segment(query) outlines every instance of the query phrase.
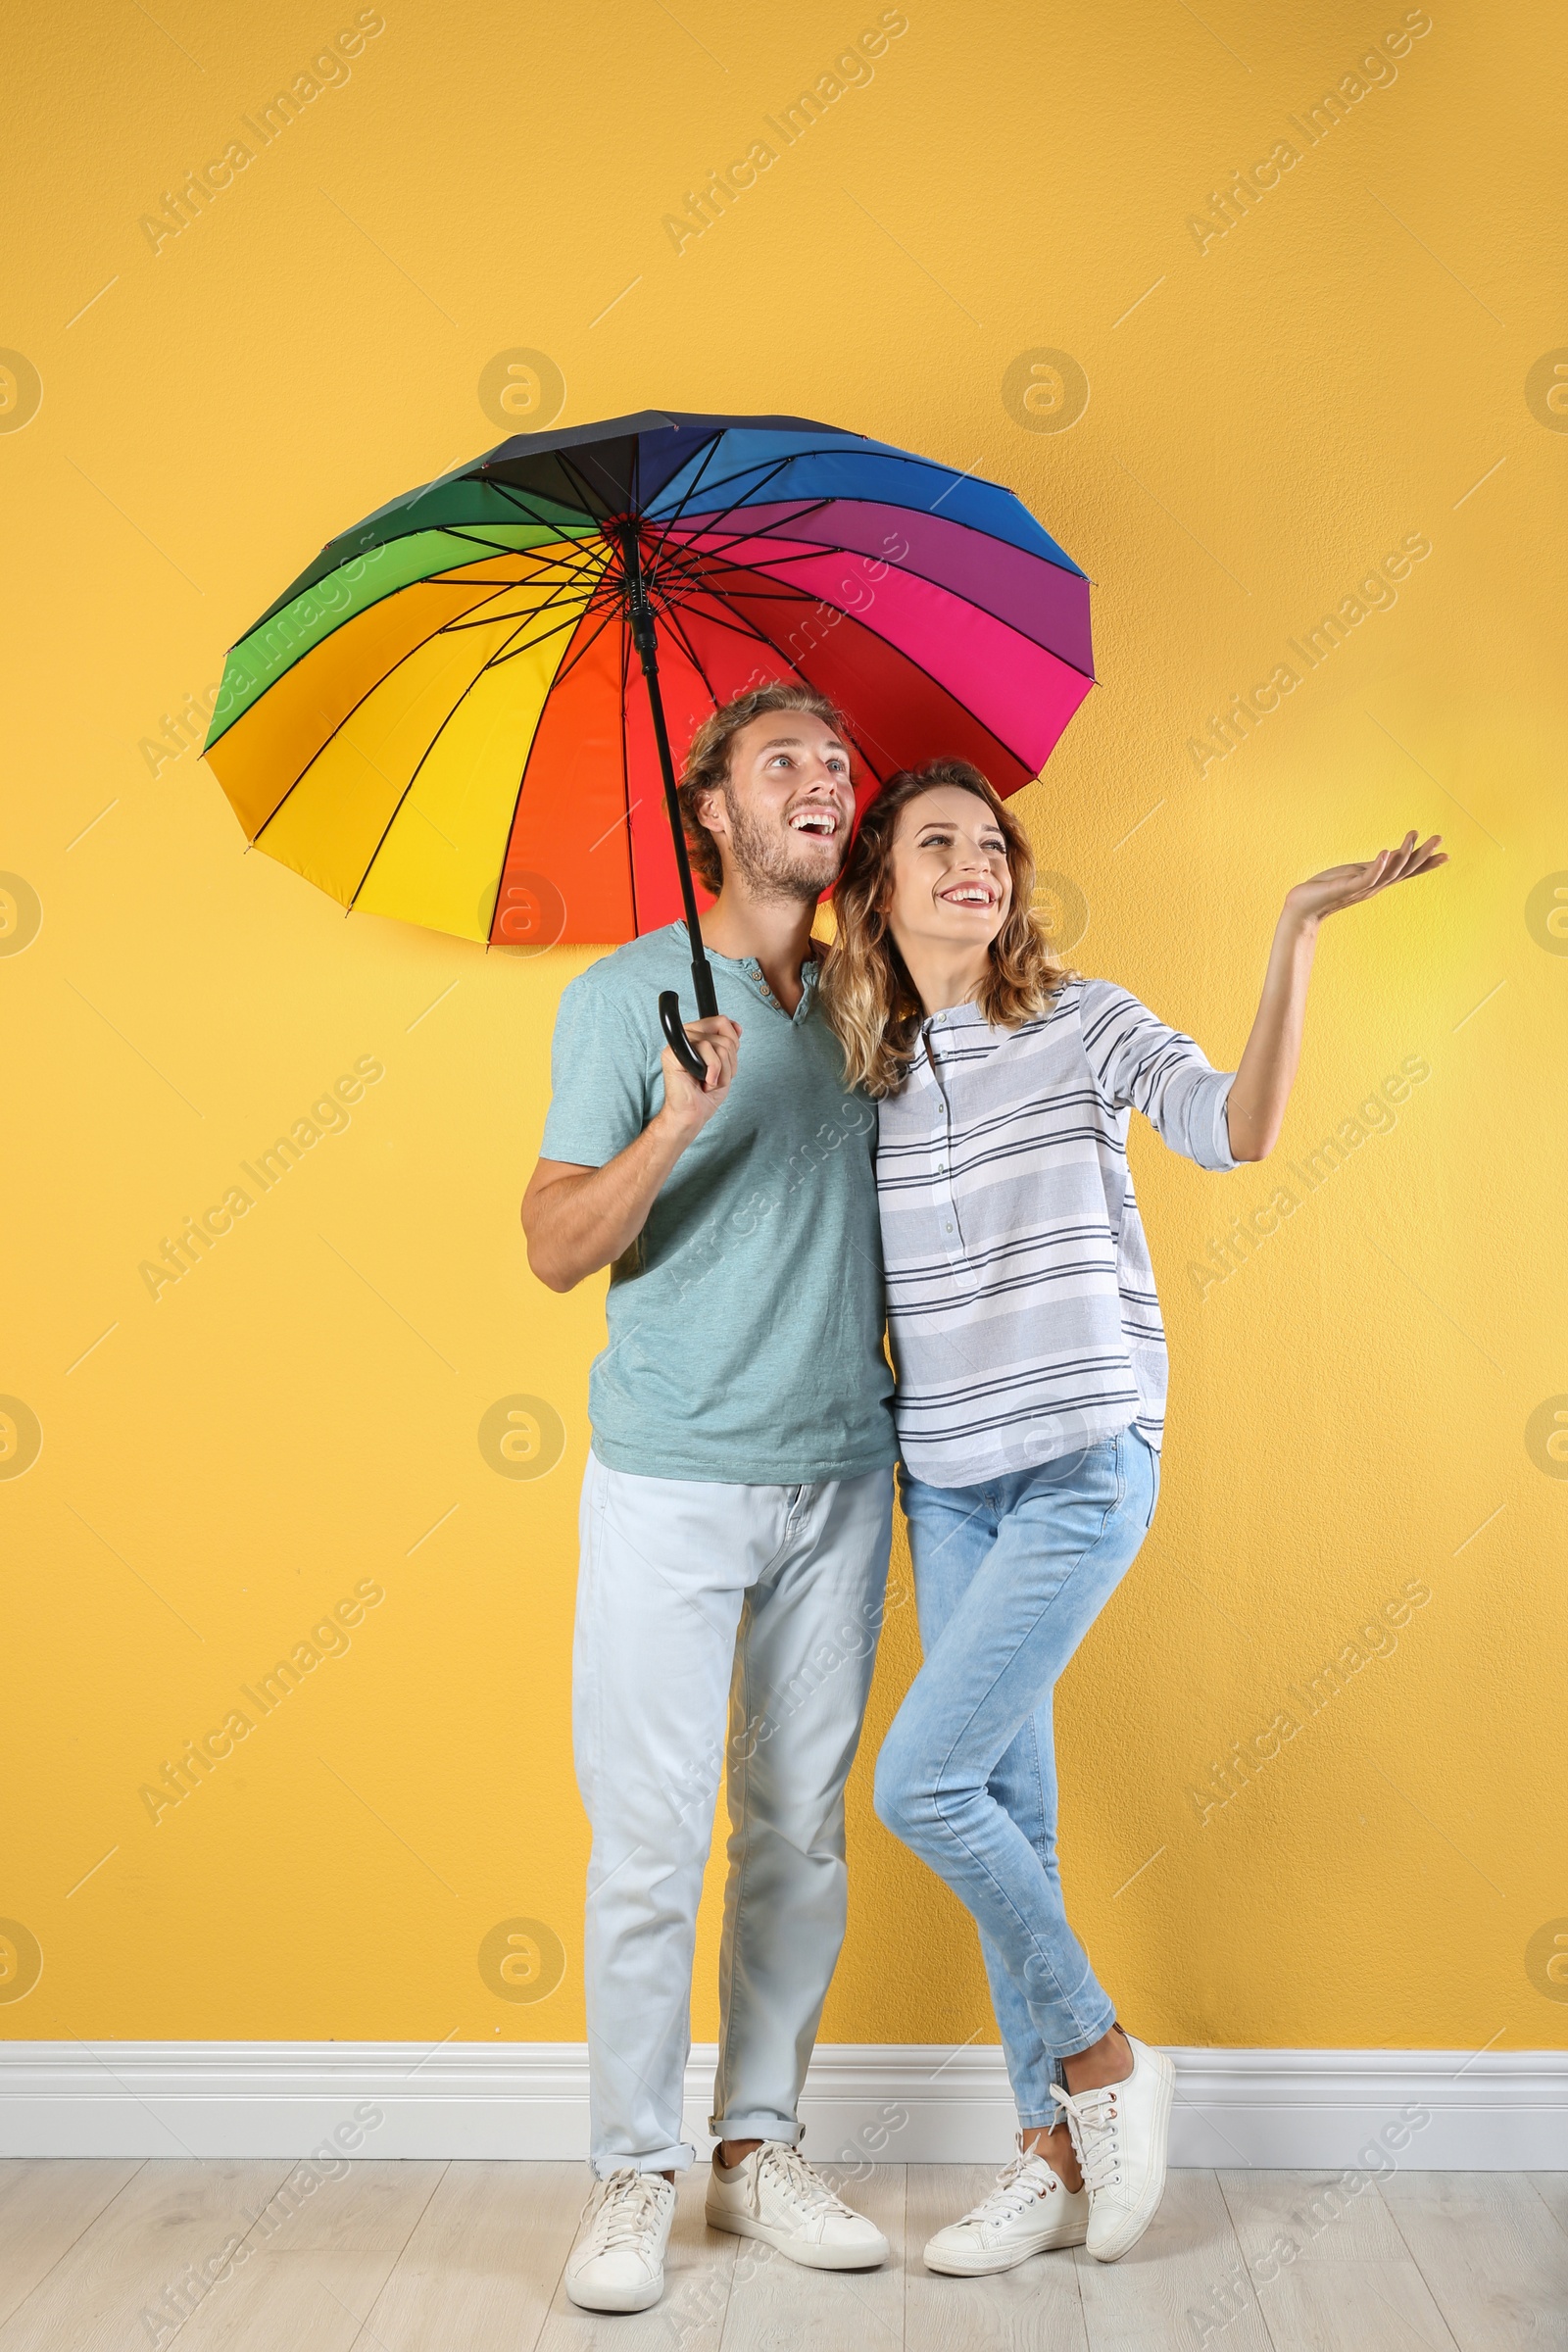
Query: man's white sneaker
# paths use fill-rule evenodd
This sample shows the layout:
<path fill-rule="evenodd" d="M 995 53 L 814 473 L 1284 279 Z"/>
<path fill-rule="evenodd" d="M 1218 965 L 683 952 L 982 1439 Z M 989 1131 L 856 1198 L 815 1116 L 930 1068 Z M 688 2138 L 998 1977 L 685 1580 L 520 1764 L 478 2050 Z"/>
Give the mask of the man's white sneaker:
<path fill-rule="evenodd" d="M 1065 2115 L 1089 2198 L 1087 2252 L 1101 2261 L 1114 2261 L 1129 2251 L 1144 2233 L 1157 2211 L 1165 2183 L 1167 2143 L 1174 2089 L 1174 2069 L 1167 2055 L 1127 2035 L 1134 2073 L 1119 2082 L 1072 2095 L 1054 2084 L 1052 2091 Z"/>
<path fill-rule="evenodd" d="M 585 2309 L 608 2312 L 638 2312 L 657 2304 L 663 2290 L 663 2258 L 675 2210 L 675 2188 L 659 2174 L 624 2168 L 603 2180 L 598 2200 L 583 2226 L 566 2264 L 564 2282 L 569 2300 Z"/>
<path fill-rule="evenodd" d="M 1019 2133 L 1019 2154 L 1009 2163 L 987 2197 L 962 2218 L 939 2230 L 924 2247 L 924 2262 L 930 2270 L 953 2276 L 979 2276 L 1005 2271 L 1042 2252 L 1085 2243 L 1089 2219 L 1089 2200 L 1085 2191 L 1069 2192 L 1043 2155 L 1025 2151 Z"/>
<path fill-rule="evenodd" d="M 844 2203 L 793 2146 L 766 2140 L 732 2169 L 721 2169 L 716 2149 L 706 2198 L 706 2216 L 710 2227 L 765 2241 L 802 2266 L 823 2270 L 846 2270 L 878 2266 L 889 2257 L 889 2242 L 875 2225 Z"/>

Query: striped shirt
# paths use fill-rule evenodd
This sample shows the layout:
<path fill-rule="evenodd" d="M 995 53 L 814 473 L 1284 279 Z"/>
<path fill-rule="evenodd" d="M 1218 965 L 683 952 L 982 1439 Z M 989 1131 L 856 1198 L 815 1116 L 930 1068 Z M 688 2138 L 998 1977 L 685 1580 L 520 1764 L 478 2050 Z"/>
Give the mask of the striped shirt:
<path fill-rule="evenodd" d="M 1193 1039 L 1164 1025 L 1126 990 L 1101 979 L 1066 981 L 1044 1016 L 1011 1030 L 990 1025 L 974 1004 L 949 1008 L 923 1023 L 906 1086 L 880 1103 L 877 1178 L 901 1451 L 910 1474 L 936 1487 L 963 1487 L 1055 1459 L 1135 1424 L 1157 1454 L 1161 1444 L 1167 1372 L 1164 1328 L 1125 1148 L 1131 1107 L 1143 1111 L 1167 1145 L 1210 1171 L 1235 1168 L 1224 1112 L 1235 1073 L 1214 1071 Z"/>

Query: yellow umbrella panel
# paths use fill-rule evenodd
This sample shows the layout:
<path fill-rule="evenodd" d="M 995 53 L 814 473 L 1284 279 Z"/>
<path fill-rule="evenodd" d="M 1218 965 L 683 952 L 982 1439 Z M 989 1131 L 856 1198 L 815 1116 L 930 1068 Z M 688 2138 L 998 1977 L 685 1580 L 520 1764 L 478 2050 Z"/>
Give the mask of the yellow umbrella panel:
<path fill-rule="evenodd" d="M 403 586 L 346 617 L 282 670 L 226 728 L 206 754 L 252 843 L 347 906 L 395 916 L 483 942 L 527 755 L 559 665 L 604 569 L 605 543 L 559 542 L 525 551 L 504 550 Z"/>

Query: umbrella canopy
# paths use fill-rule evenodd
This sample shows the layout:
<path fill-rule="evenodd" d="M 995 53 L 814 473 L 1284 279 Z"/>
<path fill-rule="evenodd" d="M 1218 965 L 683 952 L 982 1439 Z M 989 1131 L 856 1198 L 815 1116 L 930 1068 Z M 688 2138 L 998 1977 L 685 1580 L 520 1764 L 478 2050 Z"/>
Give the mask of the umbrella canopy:
<path fill-rule="evenodd" d="M 481 942 L 615 944 L 681 914 L 686 861 L 667 825 L 659 719 L 680 747 L 712 708 L 763 680 L 798 679 L 827 694 L 845 713 L 862 803 L 894 769 L 943 754 L 970 759 L 1004 796 L 1032 781 L 1093 680 L 1087 578 L 1009 491 L 889 445 L 807 419 L 651 412 L 561 431 L 523 434 L 390 504 L 333 541 L 229 652 L 205 752 L 251 842 L 343 903 Z M 651 692 L 630 681 L 636 652 Z"/>

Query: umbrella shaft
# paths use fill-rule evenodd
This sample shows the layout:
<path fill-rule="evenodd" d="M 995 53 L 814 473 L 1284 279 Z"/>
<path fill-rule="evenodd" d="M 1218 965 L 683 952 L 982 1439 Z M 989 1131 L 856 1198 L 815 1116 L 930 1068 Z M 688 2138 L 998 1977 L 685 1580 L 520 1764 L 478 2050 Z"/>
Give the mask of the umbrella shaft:
<path fill-rule="evenodd" d="M 626 536 L 626 559 L 630 597 L 630 626 L 648 690 L 657 748 L 674 846 L 685 919 L 692 951 L 692 972 L 698 1018 L 713 1017 L 717 1010 L 712 974 L 704 949 L 659 678 L 655 622 L 646 595 L 634 529 Z"/>

